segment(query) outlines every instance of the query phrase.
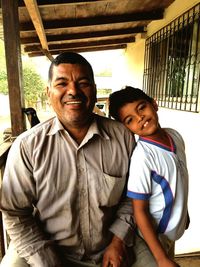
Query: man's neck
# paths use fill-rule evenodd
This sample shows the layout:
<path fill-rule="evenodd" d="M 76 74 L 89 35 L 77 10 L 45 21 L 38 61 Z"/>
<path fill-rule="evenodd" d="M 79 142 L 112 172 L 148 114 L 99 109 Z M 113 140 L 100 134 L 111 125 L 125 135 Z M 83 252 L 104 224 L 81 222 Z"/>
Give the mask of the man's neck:
<path fill-rule="evenodd" d="M 65 128 L 73 139 L 80 145 L 86 135 L 91 124 L 93 120 L 93 117 L 91 117 L 88 121 L 81 124 L 82 123 L 80 123 L 73 125 L 64 125 Z"/>
<path fill-rule="evenodd" d="M 76 142 L 76 143 L 80 145 L 87 133 L 89 128 L 89 125 L 86 125 L 88 126 L 78 128 L 74 128 L 69 130 L 68 131 L 71 136 Z"/>

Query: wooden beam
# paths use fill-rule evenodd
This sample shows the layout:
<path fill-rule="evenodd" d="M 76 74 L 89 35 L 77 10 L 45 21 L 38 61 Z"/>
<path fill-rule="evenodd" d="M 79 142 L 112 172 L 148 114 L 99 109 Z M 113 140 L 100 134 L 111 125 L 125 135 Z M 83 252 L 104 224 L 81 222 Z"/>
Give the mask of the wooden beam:
<path fill-rule="evenodd" d="M 120 15 L 103 16 L 86 18 L 72 19 L 67 19 L 63 20 L 56 19 L 58 20 L 45 21 L 43 25 L 46 30 L 50 29 L 69 28 L 75 28 L 88 26 L 93 27 L 99 25 L 105 25 L 119 23 L 127 23 L 137 21 L 145 21 L 158 20 L 163 18 L 164 10 L 162 9 L 157 9 L 159 10 L 148 11 L 150 12 L 132 13 Z M 32 23 L 21 23 L 20 26 L 20 30 L 25 32 L 28 31 L 33 31 L 34 29 Z"/>
<path fill-rule="evenodd" d="M 47 55 L 50 60 L 53 60 L 53 58 L 48 51 L 48 44 L 46 39 L 46 35 L 44 29 L 42 20 L 40 14 L 38 6 L 36 0 L 24 0 L 24 2 L 31 18 L 33 24 L 36 31 L 42 47 L 43 51 L 45 51 L 45 55 Z"/>
<path fill-rule="evenodd" d="M 56 50 L 70 49 L 86 47 L 95 46 L 109 45 L 120 44 L 125 44 L 130 43 L 135 41 L 135 38 L 133 37 L 129 37 L 127 38 L 120 38 L 104 40 L 92 41 L 82 42 L 66 43 L 58 45 L 58 44 L 53 45 L 49 45 L 50 52 L 51 51 Z M 25 53 L 26 52 L 30 52 L 39 51 L 38 46 L 28 46 L 24 48 Z"/>
<path fill-rule="evenodd" d="M 56 5 L 54 6 L 58 5 L 60 6 L 62 4 L 66 6 L 67 5 L 74 5 L 74 4 L 78 5 L 94 3 L 100 2 L 117 1 L 115 0 L 50 0 L 52 1 L 46 0 L 40 0 L 38 5 L 41 6 L 49 6 Z M 19 0 L 19 7 L 23 7 L 24 5 L 24 4 L 23 0 Z"/>
<path fill-rule="evenodd" d="M 104 51 L 108 50 L 125 49 L 127 48 L 127 45 L 125 44 L 114 44 L 116 45 L 99 46 L 95 47 L 91 47 L 73 48 L 72 50 L 72 48 L 60 50 L 55 50 L 51 51 L 52 56 L 53 55 L 57 55 L 61 53 L 61 52 L 70 51 L 79 53 L 86 52 Z M 44 53 L 36 51 L 38 52 L 34 52 L 28 53 L 29 58 L 30 57 L 43 56 L 43 54 Z"/>
<path fill-rule="evenodd" d="M 141 26 L 137 27 L 133 27 L 122 29 L 107 30 L 101 31 L 83 32 L 77 33 L 73 33 L 57 35 L 56 34 L 54 35 L 47 36 L 47 40 L 49 44 L 51 42 L 53 43 L 63 41 L 70 41 L 84 39 L 96 38 L 103 37 L 118 36 L 122 36 L 139 33 L 143 33 L 147 30 L 146 29 L 144 26 Z M 38 38 L 36 37 L 29 37 L 25 38 L 21 38 L 21 43 L 24 44 L 31 44 L 36 45 L 40 44 L 40 42 Z"/>
<path fill-rule="evenodd" d="M 12 135 L 15 137 L 21 133 L 26 130 L 25 117 L 21 109 L 24 108 L 24 96 L 22 84 L 22 73 L 21 52 L 19 30 L 18 2 L 18 1 L 9 0 L 5 0 L 1 2 L 2 6 L 3 25 L 4 31 L 4 36 L 5 50 L 7 70 L 7 75 L 9 94 L 9 98 L 11 119 Z"/>

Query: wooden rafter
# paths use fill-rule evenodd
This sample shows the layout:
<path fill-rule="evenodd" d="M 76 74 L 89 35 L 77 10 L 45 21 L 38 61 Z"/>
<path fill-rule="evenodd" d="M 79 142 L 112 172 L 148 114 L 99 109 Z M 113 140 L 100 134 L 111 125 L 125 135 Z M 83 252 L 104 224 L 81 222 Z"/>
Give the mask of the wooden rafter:
<path fill-rule="evenodd" d="M 73 48 L 64 49 L 64 51 L 71 51 L 79 53 L 86 52 L 90 52 L 101 51 L 117 49 L 125 49 L 127 48 L 127 44 L 116 44 L 114 45 L 108 45 L 95 47 L 91 46 L 92 47 L 84 47 L 80 48 L 80 47 L 71 49 Z M 42 52 L 38 52 L 39 51 L 35 52 L 31 52 L 27 54 L 31 57 L 42 56 L 43 56 Z M 52 55 L 56 55 L 62 52 L 61 48 L 60 50 L 52 50 L 51 53 Z"/>
<path fill-rule="evenodd" d="M 44 29 L 42 20 L 40 14 L 38 6 L 36 0 L 24 0 L 24 2 L 31 18 L 31 19 L 36 31 L 41 44 L 42 50 L 45 51 L 45 55 L 52 61 L 53 59 L 52 55 L 49 52 L 48 45 L 45 32 Z"/>
<path fill-rule="evenodd" d="M 85 18 L 79 18 L 78 20 L 70 19 L 59 19 L 57 20 L 45 21 L 44 24 L 45 29 L 57 29 L 59 24 L 60 26 L 61 24 L 61 28 L 73 28 L 89 26 L 92 27 L 99 25 L 106 25 L 120 23 L 126 23 L 143 20 L 144 21 L 158 20 L 163 18 L 164 10 L 160 9 L 156 10 L 154 10 L 149 12 L 131 13 L 122 15 L 102 16 L 91 17 Z M 21 23 L 20 27 L 20 31 L 21 30 L 25 32 L 34 30 L 32 24 L 28 22 L 24 22 L 26 23 Z M 30 0 L 23 0 L 26 1 L 32 1 Z"/>
<path fill-rule="evenodd" d="M 64 0 L 50 0 L 52 1 L 46 0 L 40 0 L 40 6 L 46 6 L 59 5 L 57 4 L 62 5 L 62 4 L 65 5 L 74 5 L 74 4 L 78 5 L 85 4 L 96 3 L 108 1 L 114 1 L 112 0 L 66 0 L 68 1 Z M 19 7 L 23 7 L 24 5 L 23 0 L 19 0 Z"/>
<path fill-rule="evenodd" d="M 126 38 L 122 38 L 107 40 L 95 41 L 76 43 L 78 42 L 62 44 L 58 45 L 49 45 L 50 51 L 56 50 L 58 49 L 62 50 L 67 49 L 72 49 L 84 47 L 98 47 L 108 45 L 121 44 L 125 44 L 130 43 L 135 41 L 135 38 L 133 37 L 130 37 Z M 28 46 L 25 48 L 25 52 L 34 52 L 38 51 L 38 47 L 36 46 Z"/>
<path fill-rule="evenodd" d="M 53 35 L 47 36 L 48 43 L 49 42 L 59 42 L 64 40 L 66 43 L 66 41 L 70 41 L 82 39 L 87 39 L 103 37 L 120 36 L 124 36 L 129 34 L 144 33 L 146 30 L 144 26 L 140 26 L 136 27 L 133 27 L 125 29 L 106 30 L 102 31 L 84 32 L 75 33 L 69 34 Z M 21 38 L 21 43 L 24 44 L 30 44 L 35 45 L 39 43 L 39 39 L 36 37 L 30 37 L 28 38 Z"/>
<path fill-rule="evenodd" d="M 39 54 L 45 55 L 51 59 L 56 50 L 59 53 L 68 50 L 84 52 L 88 50 L 95 51 L 117 47 L 127 45 L 123 42 L 133 42 L 137 34 L 145 33 L 147 29 L 148 24 L 153 21 L 163 19 L 165 9 L 175 0 L 133 0 L 125 0 L 121 1 L 113 0 L 18 0 L 20 27 L 20 41 L 24 48 L 24 52 L 31 56 Z"/>

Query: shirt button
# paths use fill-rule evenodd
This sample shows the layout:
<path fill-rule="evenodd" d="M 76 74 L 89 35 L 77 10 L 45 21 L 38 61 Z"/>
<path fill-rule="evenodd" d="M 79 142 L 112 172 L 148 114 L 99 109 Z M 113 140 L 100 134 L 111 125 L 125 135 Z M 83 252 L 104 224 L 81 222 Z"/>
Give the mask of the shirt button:
<path fill-rule="evenodd" d="M 80 167 L 79 166 L 78 171 L 79 173 L 83 173 L 84 172 L 84 168 Z"/>

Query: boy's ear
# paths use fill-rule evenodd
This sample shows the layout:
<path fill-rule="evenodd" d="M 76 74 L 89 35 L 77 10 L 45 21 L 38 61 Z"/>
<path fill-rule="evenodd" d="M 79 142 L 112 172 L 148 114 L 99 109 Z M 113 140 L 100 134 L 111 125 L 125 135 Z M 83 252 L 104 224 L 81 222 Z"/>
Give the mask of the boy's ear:
<path fill-rule="evenodd" d="M 155 99 L 153 99 L 152 104 L 156 112 L 157 110 L 158 112 L 158 105 Z"/>

